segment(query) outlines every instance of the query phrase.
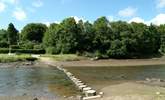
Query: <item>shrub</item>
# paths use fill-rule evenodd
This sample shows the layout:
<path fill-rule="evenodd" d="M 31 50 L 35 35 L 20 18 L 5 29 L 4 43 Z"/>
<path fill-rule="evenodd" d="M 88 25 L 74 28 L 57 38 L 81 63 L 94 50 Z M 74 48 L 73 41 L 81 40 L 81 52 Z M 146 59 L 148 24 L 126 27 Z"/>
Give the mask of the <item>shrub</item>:
<path fill-rule="evenodd" d="M 34 43 L 30 41 L 26 41 L 28 42 L 24 43 L 21 45 L 22 49 L 33 49 L 33 48 L 35 44 L 36 43 Z"/>
<path fill-rule="evenodd" d="M 37 49 L 43 49 L 43 45 L 39 44 L 40 45 L 34 45 L 34 47 L 32 48 Z"/>
<path fill-rule="evenodd" d="M 98 51 L 95 51 L 94 55 L 96 56 L 94 57 L 101 58 L 102 58 L 102 53 L 99 53 L 101 52 L 97 50 Z"/>
<path fill-rule="evenodd" d="M 56 49 L 55 47 L 50 47 L 46 48 L 46 53 L 49 54 L 58 54 L 59 53 Z"/>
<path fill-rule="evenodd" d="M 107 55 L 112 58 L 125 58 L 128 54 L 127 53 L 127 49 L 125 45 L 124 45 L 122 41 L 118 40 L 115 40 L 114 42 L 113 40 L 111 46 L 109 50 L 107 50 Z"/>
<path fill-rule="evenodd" d="M 95 57 L 94 53 L 86 52 L 85 52 L 82 54 L 86 57 Z"/>
<path fill-rule="evenodd" d="M 20 46 L 18 45 L 11 45 L 11 48 L 14 49 L 20 49 Z"/>
<path fill-rule="evenodd" d="M 0 41 L 0 47 L 6 48 L 10 46 L 9 45 L 7 41 Z"/>

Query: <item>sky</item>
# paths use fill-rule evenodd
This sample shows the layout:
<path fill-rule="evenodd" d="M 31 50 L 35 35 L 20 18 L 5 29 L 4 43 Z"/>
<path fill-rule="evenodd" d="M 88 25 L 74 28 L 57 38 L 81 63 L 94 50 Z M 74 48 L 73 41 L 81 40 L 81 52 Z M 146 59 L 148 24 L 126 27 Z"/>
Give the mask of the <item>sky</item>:
<path fill-rule="evenodd" d="M 47 25 L 54 22 L 58 23 L 62 21 L 65 18 L 70 17 L 74 17 L 76 21 L 80 20 L 81 19 L 85 21 L 90 20 L 88 21 L 93 22 L 98 18 L 102 16 L 106 16 L 108 20 L 113 21 L 121 20 L 129 22 L 142 22 L 146 24 L 148 24 L 152 23 L 157 25 L 164 24 L 165 24 L 165 0 L 0 0 L 0 29 L 4 28 L 5 29 L 7 28 L 9 23 L 13 23 L 18 30 L 21 30 L 26 24 L 31 23 L 43 23 Z"/>

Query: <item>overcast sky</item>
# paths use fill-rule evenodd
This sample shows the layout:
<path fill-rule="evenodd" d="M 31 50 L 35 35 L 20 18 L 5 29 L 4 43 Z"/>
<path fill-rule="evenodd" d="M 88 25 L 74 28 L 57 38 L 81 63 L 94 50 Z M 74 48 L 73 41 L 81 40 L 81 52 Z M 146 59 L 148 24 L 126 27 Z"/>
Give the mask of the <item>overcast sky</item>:
<path fill-rule="evenodd" d="M 92 22 L 101 16 L 105 16 L 111 21 L 122 20 L 130 22 L 134 21 L 137 22 L 143 22 L 147 24 L 152 23 L 159 25 L 160 24 L 164 24 L 165 22 L 165 0 L 0 0 L 0 29 L 5 28 L 7 27 L 10 22 L 14 23 L 17 29 L 21 30 L 27 23 L 36 22 L 44 23 L 48 25 L 53 22 L 59 22 L 63 19 L 71 16 L 76 18 L 74 19 L 78 20 L 81 19 L 86 20 L 90 20 L 88 21 Z"/>

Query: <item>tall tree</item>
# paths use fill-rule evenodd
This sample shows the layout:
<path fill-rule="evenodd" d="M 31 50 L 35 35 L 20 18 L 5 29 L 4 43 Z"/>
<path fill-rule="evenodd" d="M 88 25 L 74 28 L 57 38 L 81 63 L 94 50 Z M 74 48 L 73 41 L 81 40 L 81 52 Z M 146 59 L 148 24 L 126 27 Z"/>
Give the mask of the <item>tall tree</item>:
<path fill-rule="evenodd" d="M 62 30 L 59 38 L 60 41 L 59 41 L 61 44 L 61 53 L 75 53 L 78 49 L 78 38 L 82 38 L 80 37 L 79 36 L 79 35 L 76 22 L 74 18 L 72 17 L 68 18 L 67 18 L 63 20 L 61 24 L 60 24 L 62 29 L 60 30 Z"/>
<path fill-rule="evenodd" d="M 8 46 L 8 42 L 7 31 L 3 29 L 1 30 L 0 31 L 0 47 L 3 48 L 7 48 Z"/>
<path fill-rule="evenodd" d="M 110 41 L 112 37 L 110 36 L 112 36 L 112 32 L 110 24 L 106 17 L 101 17 L 99 18 L 94 22 L 93 26 L 95 30 L 95 37 L 93 42 L 94 44 L 94 48 L 95 48 L 99 51 L 103 53 L 107 52 L 104 50 L 107 50 L 110 46 Z"/>
<path fill-rule="evenodd" d="M 51 24 L 44 37 L 44 43 L 46 47 L 51 47 L 51 50 L 53 46 L 54 47 L 56 52 L 54 53 L 75 53 L 78 49 L 78 38 L 80 38 L 82 37 L 79 37 L 78 30 L 76 22 L 74 18 L 70 17 L 71 18 L 67 18 L 63 20 L 60 24 Z"/>
<path fill-rule="evenodd" d="M 117 39 L 113 41 L 112 40 L 111 45 L 109 50 L 107 50 L 107 55 L 112 58 L 122 58 L 127 57 L 128 53 L 127 55 L 127 50 L 126 46 L 124 42 Z"/>
<path fill-rule="evenodd" d="M 161 42 L 161 35 L 158 31 L 158 26 L 151 24 L 149 27 L 149 32 L 150 30 L 153 41 L 153 47 L 154 45 L 153 49 L 154 53 L 158 53 L 160 48 Z"/>
<path fill-rule="evenodd" d="M 84 50 L 87 51 L 91 52 L 95 50 L 93 43 L 93 41 L 95 37 L 95 31 L 92 24 L 87 21 L 87 22 L 84 23 L 84 32 L 83 39 L 84 37 L 83 46 Z"/>
<path fill-rule="evenodd" d="M 155 34 L 158 34 L 154 32 L 153 27 L 150 27 L 142 23 L 132 23 L 132 24 L 134 31 L 133 37 L 130 39 L 133 39 L 137 42 L 133 43 L 132 44 L 131 48 L 132 47 L 135 49 L 130 49 L 130 51 L 141 54 L 145 55 L 143 54 L 153 54 L 155 52 L 155 48 L 157 48 L 155 44 L 156 44 L 155 41 L 156 43 L 155 38 L 156 40 Z"/>
<path fill-rule="evenodd" d="M 43 41 L 44 46 L 46 49 L 47 53 L 56 54 L 60 53 L 61 51 L 61 45 L 63 45 L 59 42 L 61 41 L 60 36 L 62 30 L 61 29 L 61 25 L 54 23 L 53 24 L 52 23 L 46 32 L 44 36 Z"/>
<path fill-rule="evenodd" d="M 0 32 L 0 41 L 5 40 L 7 41 L 8 39 L 7 35 L 7 31 L 3 29 L 1 29 Z"/>
<path fill-rule="evenodd" d="M 85 32 L 84 23 L 81 19 L 77 24 L 77 30 L 79 34 L 78 33 L 79 36 L 77 37 L 84 37 L 82 38 L 78 38 L 78 51 L 81 51 L 79 52 L 84 51 L 84 45 L 85 39 L 84 35 L 85 37 Z"/>
<path fill-rule="evenodd" d="M 24 41 L 30 41 L 38 43 L 41 43 L 43 39 L 44 33 L 46 32 L 47 28 L 48 27 L 44 24 L 38 23 L 29 23 L 31 24 L 27 24 L 23 29 L 21 33 L 21 39 Z"/>
<path fill-rule="evenodd" d="M 16 45 L 18 41 L 19 35 L 18 36 L 18 31 L 14 26 L 12 23 L 10 23 L 7 30 L 8 37 L 8 41 L 10 45 Z"/>
<path fill-rule="evenodd" d="M 165 25 L 160 25 L 158 28 L 158 32 L 160 36 L 160 51 L 163 53 L 165 53 Z"/>

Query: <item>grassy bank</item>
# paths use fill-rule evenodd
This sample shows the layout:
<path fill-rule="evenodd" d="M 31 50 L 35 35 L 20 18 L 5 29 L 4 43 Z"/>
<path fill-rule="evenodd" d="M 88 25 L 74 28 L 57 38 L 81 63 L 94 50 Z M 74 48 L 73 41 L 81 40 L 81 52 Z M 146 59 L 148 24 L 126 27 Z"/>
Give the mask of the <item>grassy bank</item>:
<path fill-rule="evenodd" d="M 19 61 L 31 61 L 38 60 L 36 58 L 32 57 L 31 56 L 31 55 L 24 54 L 18 55 L 12 55 L 4 54 L 0 54 L 0 63 L 14 62 Z"/>
<path fill-rule="evenodd" d="M 56 61 L 77 61 L 81 60 L 86 59 L 85 57 L 74 55 L 76 54 L 61 54 L 59 55 L 42 55 L 42 57 L 48 57 Z"/>
<path fill-rule="evenodd" d="M 131 58 L 127 59 L 126 58 L 124 59 L 119 59 L 109 58 L 103 57 L 101 58 L 90 55 L 91 56 L 80 55 L 82 56 L 75 54 L 58 54 L 54 55 L 48 54 L 42 54 L 41 57 L 49 58 L 55 61 L 81 61 L 83 60 L 90 61 L 94 62 L 92 61 L 98 61 L 103 60 L 107 62 L 108 60 L 119 61 L 119 62 L 122 61 L 126 60 L 129 61 L 127 60 L 135 61 L 139 60 L 137 61 L 141 61 L 145 60 L 144 61 L 156 59 L 159 60 L 165 60 L 165 55 L 156 54 L 151 56 L 147 56 Z"/>

